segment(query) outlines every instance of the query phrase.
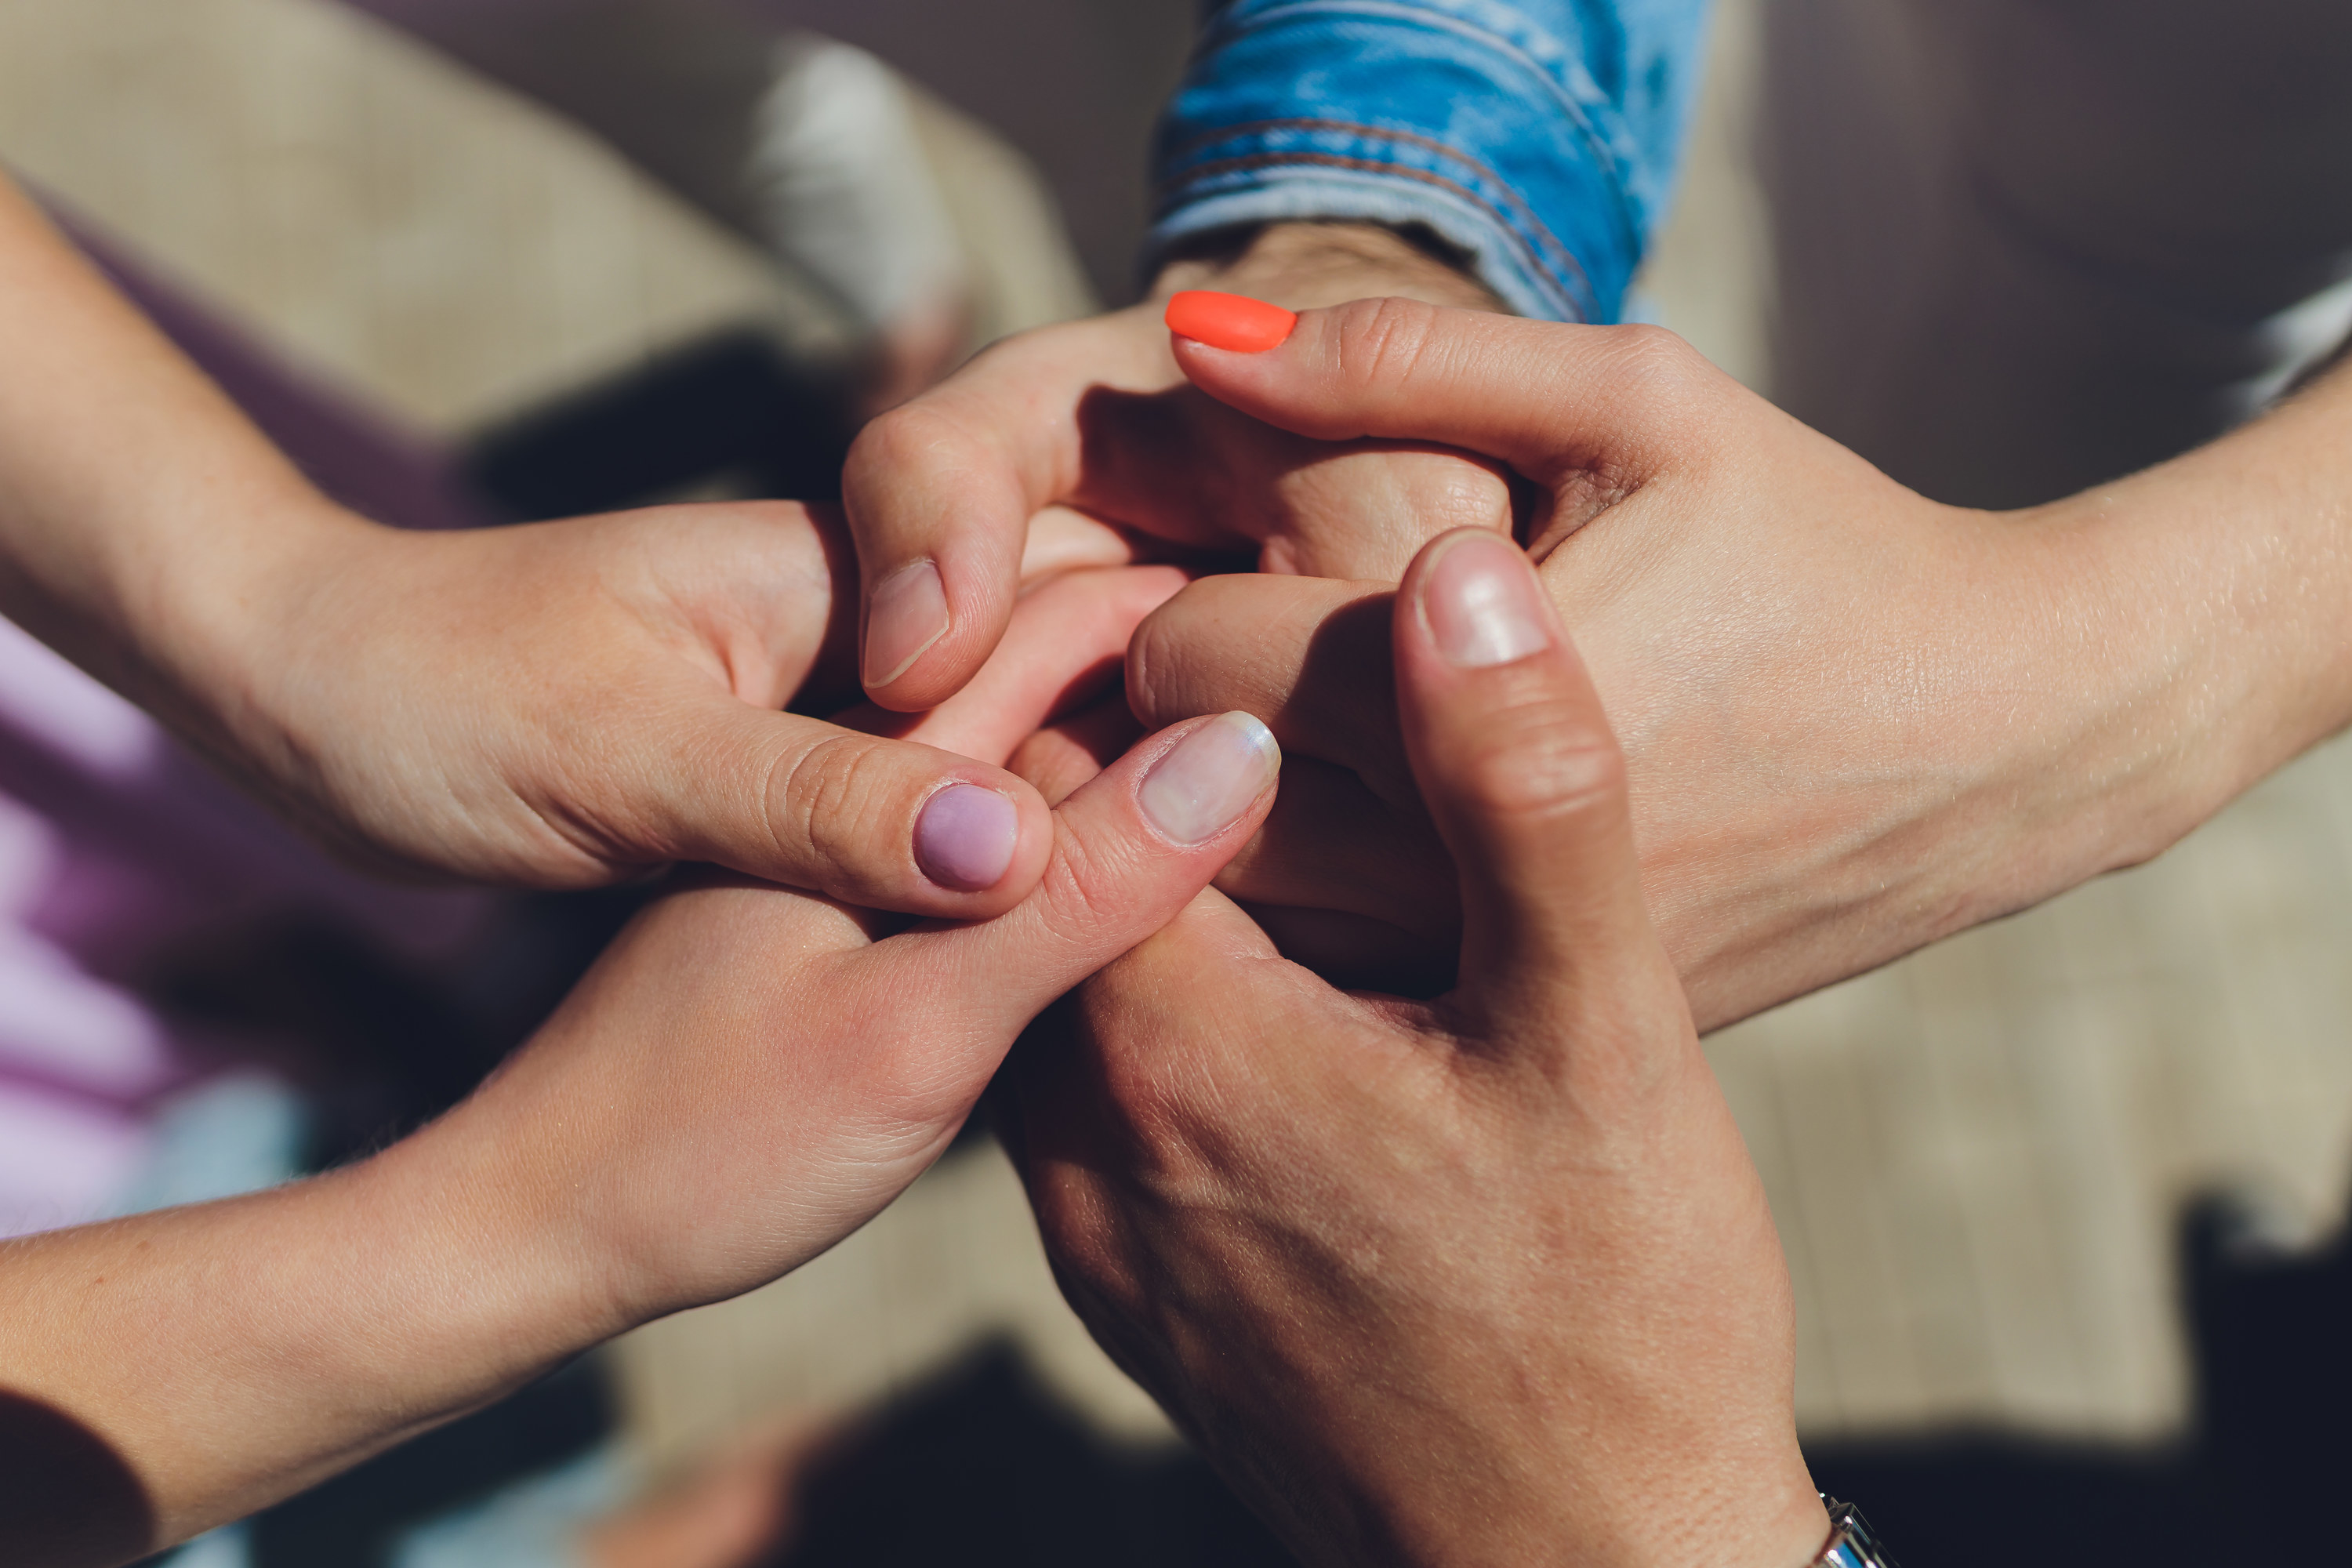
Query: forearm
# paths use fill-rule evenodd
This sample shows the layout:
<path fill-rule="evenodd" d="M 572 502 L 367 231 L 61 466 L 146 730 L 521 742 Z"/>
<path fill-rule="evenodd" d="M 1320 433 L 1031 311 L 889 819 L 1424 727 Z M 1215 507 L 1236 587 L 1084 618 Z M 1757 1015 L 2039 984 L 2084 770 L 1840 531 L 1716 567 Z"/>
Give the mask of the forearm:
<path fill-rule="evenodd" d="M 2296 398 L 2242 430 L 2179 459 L 2049 509 L 2050 520 L 2082 531 L 2089 551 L 2079 570 L 2104 582 L 2102 633 L 2124 668 L 2114 686 L 2130 707 L 2146 709 L 2115 758 L 2123 779 L 2106 826 L 2119 865 L 2154 855 L 2276 767 L 2352 722 L 2352 366 L 2340 366 Z"/>
<path fill-rule="evenodd" d="M 0 1249 L 0 1453 L 14 1449 L 50 1476 L 34 1507 L 0 1510 L 0 1559 L 41 1565 L 123 1562 L 253 1511 L 425 1429 L 488 1402 L 620 1328 L 592 1292 L 577 1287 L 578 1265 L 484 1161 L 433 1142 L 431 1132 L 355 1167 L 256 1195 L 27 1238 Z M 136 1502 L 127 1518 L 102 1506 L 110 1497 Z M 82 1435 L 68 1444 L 55 1440 L 60 1422 Z"/>
<path fill-rule="evenodd" d="M 10 184 L 0 184 L 0 611 L 144 705 L 198 734 L 218 726 L 214 710 L 235 706 L 243 677 L 234 648 L 256 619 L 275 615 L 275 574 L 305 548 L 361 525 L 323 500 L 215 387 L 104 281 Z"/>

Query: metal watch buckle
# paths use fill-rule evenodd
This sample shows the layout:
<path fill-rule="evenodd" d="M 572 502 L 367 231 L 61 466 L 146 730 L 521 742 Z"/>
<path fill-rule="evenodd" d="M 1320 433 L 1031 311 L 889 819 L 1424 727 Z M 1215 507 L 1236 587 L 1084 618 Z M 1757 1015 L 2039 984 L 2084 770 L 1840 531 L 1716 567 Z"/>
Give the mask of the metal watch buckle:
<path fill-rule="evenodd" d="M 1856 1506 L 1822 1495 L 1822 1500 L 1829 1512 L 1832 1529 L 1826 1545 L 1815 1560 L 1815 1568 L 1896 1568 L 1874 1537 Z"/>

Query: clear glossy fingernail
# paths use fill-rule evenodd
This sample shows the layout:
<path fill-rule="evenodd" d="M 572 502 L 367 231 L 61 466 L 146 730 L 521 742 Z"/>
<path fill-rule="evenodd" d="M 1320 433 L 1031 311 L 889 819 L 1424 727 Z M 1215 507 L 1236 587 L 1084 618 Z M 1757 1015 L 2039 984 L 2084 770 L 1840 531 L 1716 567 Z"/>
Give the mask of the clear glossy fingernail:
<path fill-rule="evenodd" d="M 1198 844 L 1215 836 L 1241 817 L 1278 775 L 1281 752 L 1267 726 L 1245 712 L 1229 712 L 1196 728 L 1154 764 L 1140 786 L 1139 800 L 1144 812 L 1160 830 L 1181 844 Z"/>
<path fill-rule="evenodd" d="M 1512 663 L 1550 645 L 1549 623 L 1538 582 L 1517 545 L 1501 538 L 1469 537 L 1446 549 L 1422 581 L 1423 613 L 1441 655 L 1457 668 L 1485 668 Z"/>
<path fill-rule="evenodd" d="M 876 588 L 869 605 L 866 631 L 864 684 L 871 689 L 890 685 L 950 629 L 950 616 L 940 572 L 934 563 L 927 560 L 898 571 Z"/>
<path fill-rule="evenodd" d="M 969 784 L 955 784 L 933 795 L 919 816 L 914 834 L 914 853 L 919 868 L 934 885 L 960 891 L 979 891 L 993 886 L 1006 874 L 1017 847 L 1020 824 L 1017 805 L 994 791 Z"/>

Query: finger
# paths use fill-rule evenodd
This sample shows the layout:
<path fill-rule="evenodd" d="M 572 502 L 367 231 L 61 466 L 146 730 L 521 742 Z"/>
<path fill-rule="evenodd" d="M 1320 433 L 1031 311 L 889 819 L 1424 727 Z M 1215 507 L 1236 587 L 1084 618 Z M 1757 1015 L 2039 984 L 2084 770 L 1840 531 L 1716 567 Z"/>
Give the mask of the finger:
<path fill-rule="evenodd" d="M 1463 909 L 1462 999 L 1498 1022 L 1528 1025 L 1528 1037 L 1559 1049 L 1569 1008 L 1687 1008 L 1644 909 L 1627 800 L 1624 762 L 1589 678 L 1523 552 L 1484 532 L 1460 532 L 1434 542 L 1413 563 L 1396 597 L 1394 636 L 1399 709 L 1407 751 L 1428 806 L 1460 870 Z"/>
<path fill-rule="evenodd" d="M 1600 501 L 1623 496 L 1687 449 L 1704 433 L 1706 410 L 1724 394 L 1724 378 L 1676 336 L 1653 327 L 1593 327 L 1534 321 L 1391 298 L 1306 312 L 1278 347 L 1241 353 L 1179 335 L 1173 342 L 1178 363 L 1196 386 L 1255 417 L 1316 439 L 1399 438 L 1437 441 L 1501 459 L 1523 475 L 1556 489 L 1578 483 Z"/>
<path fill-rule="evenodd" d="M 1269 731 L 1247 714 L 1232 713 L 1192 721 L 1150 737 L 1076 792 L 1054 813 L 1055 851 L 1036 890 L 1015 910 L 987 924 L 910 932 L 877 946 L 872 959 L 913 985 L 939 986 L 943 977 L 961 1002 L 961 1023 L 979 1039 L 1000 1041 L 1000 1050 L 1049 1003 L 1161 928 L 1203 889 L 1261 822 L 1274 797 L 1281 754 Z"/>
<path fill-rule="evenodd" d="M 1112 525 L 1066 506 L 1049 506 L 1032 516 L 1028 522 L 1019 572 L 1024 588 L 1054 574 L 1071 570 L 1125 566 L 1135 563 L 1139 555 L 1134 539 Z"/>
<path fill-rule="evenodd" d="M 1051 815 L 1034 789 L 1008 771 L 927 744 L 866 734 L 811 717 L 764 711 L 716 695 L 685 716 L 698 726 L 671 756 L 666 816 L 672 824 L 671 858 L 716 863 L 772 882 L 815 890 L 860 907 L 960 920 L 985 920 L 1013 907 L 1034 888 L 1052 849 Z"/>
<path fill-rule="evenodd" d="M 1182 585 L 1183 576 L 1169 567 L 1067 574 L 1042 584 L 1024 600 L 1003 650 L 979 679 L 945 708 L 913 719 L 872 709 L 850 711 L 833 722 L 755 710 L 724 696 L 698 700 L 696 741 L 671 754 L 667 784 L 675 858 L 710 861 L 866 908 L 960 920 L 989 919 L 1017 904 L 1034 887 L 1053 842 L 1048 807 L 1034 787 L 996 763 L 1059 712 L 1116 681 L 1125 644 L 1137 623 Z"/>
<path fill-rule="evenodd" d="M 1400 805 L 1417 798 L 1396 731 L 1389 647 L 1391 590 L 1387 584 L 1233 574 L 1202 579 L 1168 601 L 1140 625 L 1128 648 L 1128 698 L 1139 721 L 1154 728 L 1202 711 L 1247 710 L 1266 721 L 1287 753 L 1306 754 L 1356 771 L 1382 800 Z"/>
<path fill-rule="evenodd" d="M 1366 917 L 1411 931 L 1449 966 L 1460 942 L 1458 878 L 1442 843 L 1419 806 L 1403 814 L 1375 798 L 1352 773 L 1286 750 L 1284 787 L 1262 828 L 1219 876 L 1218 888 L 1243 902 L 1302 908 Z"/>
<path fill-rule="evenodd" d="M 1480 524 L 1508 532 L 1513 525 L 1513 493 L 1501 464 L 1423 442 L 1377 441 L 1330 443 L 1306 440 L 1228 407 L 1180 380 L 1172 356 L 1165 363 L 1171 387 L 1148 395 L 1091 388 L 1080 405 L 1081 475 L 1071 499 L 1089 511 L 1176 547 L 1221 552 L 1256 550 L 1261 571 L 1395 581 L 1421 545 L 1454 527 Z M 1159 353 L 1168 355 L 1166 334 L 1153 332 Z"/>
<path fill-rule="evenodd" d="M 1042 729 L 1024 742 L 1005 765 L 1037 789 L 1050 805 L 1056 806 L 1135 744 L 1146 731 L 1134 718 L 1123 698 L 1111 698 L 1066 720 Z"/>
<path fill-rule="evenodd" d="M 1151 367 L 1122 363 L 1136 356 L 1136 342 L 1111 319 L 1001 344 L 942 385 L 869 423 L 852 447 L 844 475 L 844 499 L 865 585 L 860 672 L 868 693 L 882 706 L 903 712 L 933 707 L 966 683 L 986 660 L 1011 619 L 1031 519 L 1067 497 L 1082 467 L 1076 407 L 1093 384 L 1129 376 L 1150 379 Z"/>
<path fill-rule="evenodd" d="M 1005 761 L 1030 735 L 1059 717 L 1096 701 L 1117 687 L 1129 641 L 1140 623 L 1185 585 L 1184 574 L 1166 566 L 1066 572 L 1024 592 L 1005 634 L 987 663 L 967 686 L 935 709 L 910 716 L 868 704 L 836 716 L 836 721 L 851 728 L 916 741 L 994 763 Z"/>

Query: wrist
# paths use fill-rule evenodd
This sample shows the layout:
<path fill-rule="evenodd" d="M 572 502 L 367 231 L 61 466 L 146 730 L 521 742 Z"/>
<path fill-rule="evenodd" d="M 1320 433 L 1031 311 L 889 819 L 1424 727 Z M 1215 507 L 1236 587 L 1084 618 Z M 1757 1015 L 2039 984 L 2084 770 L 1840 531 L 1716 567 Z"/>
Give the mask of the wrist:
<path fill-rule="evenodd" d="M 1295 222 L 1225 232 L 1166 264 L 1153 282 L 1154 300 L 1185 289 L 1210 289 L 1247 295 L 1296 310 L 1318 308 L 1366 298 L 1401 296 L 1443 306 L 1503 311 L 1502 302 L 1461 263 L 1430 241 L 1417 241 L 1398 231 L 1375 224 Z"/>
<path fill-rule="evenodd" d="M 2107 664 L 2089 690 L 2105 715 L 2116 786 L 2102 823 L 2109 868 L 2138 863 L 2160 852 L 2274 769 L 2352 721 L 2352 384 L 2341 376 L 2319 395 L 2188 457 L 2053 506 L 2035 518 L 2071 536 L 2075 565 Z"/>
<path fill-rule="evenodd" d="M 310 640 L 335 582 L 359 576 L 353 560 L 385 531 L 301 488 L 257 498 L 237 513 L 237 525 L 213 531 L 195 549 L 152 552 L 119 571 L 113 628 L 101 628 L 98 658 L 83 662 L 201 750 L 233 770 L 278 775 L 286 754 L 300 750 L 286 697 L 314 652 Z M 348 624 L 350 615 L 327 611 L 330 620 Z"/>
<path fill-rule="evenodd" d="M 467 1300 L 451 1339 L 478 1363 L 474 1376 L 501 1384 L 520 1381 L 629 1330 L 654 1313 L 632 1312 L 615 1285 L 611 1258 L 594 1225 L 583 1164 L 571 1156 L 575 1129 L 552 1117 L 540 1122 L 497 1103 L 493 1092 L 479 1091 L 440 1120 L 357 1168 L 369 1187 L 362 1202 L 386 1224 L 403 1226 L 414 1254 L 464 1279 Z"/>
<path fill-rule="evenodd" d="M 531 1269 L 537 1259 L 414 1139 L 357 1165 L 254 1194 L 42 1235 L 12 1246 L 0 1286 L 0 1343 L 16 1393 L 48 1404 L 99 1438 L 144 1494 L 150 1510 L 123 1552 L 164 1545 L 257 1510 L 391 1446 L 509 1392 L 592 1342 Z"/>
<path fill-rule="evenodd" d="M 1320 1543 L 1324 1553 L 1308 1561 L 1390 1563 L 1396 1568 L 1437 1568 L 1496 1562 L 1570 1562 L 1617 1568 L 1679 1568 L 1700 1562 L 1733 1568 L 1811 1568 L 1828 1541 L 1832 1524 L 1789 1425 L 1768 1436 L 1710 1429 L 1719 1415 L 1711 1405 L 1675 1435 L 1620 1419 L 1605 1430 L 1582 1426 L 1549 1436 L 1523 1435 L 1506 1447 L 1482 1443 L 1483 1457 L 1449 1464 L 1446 1441 L 1390 1443 L 1350 1469 L 1355 1528 L 1304 1530 L 1294 1545 Z"/>

